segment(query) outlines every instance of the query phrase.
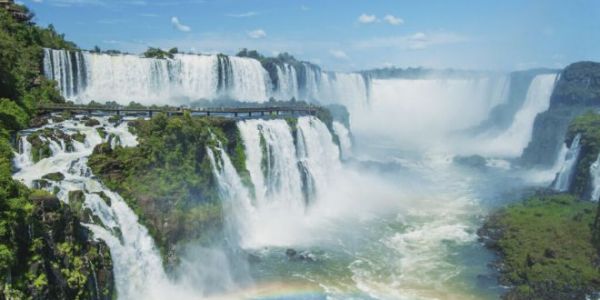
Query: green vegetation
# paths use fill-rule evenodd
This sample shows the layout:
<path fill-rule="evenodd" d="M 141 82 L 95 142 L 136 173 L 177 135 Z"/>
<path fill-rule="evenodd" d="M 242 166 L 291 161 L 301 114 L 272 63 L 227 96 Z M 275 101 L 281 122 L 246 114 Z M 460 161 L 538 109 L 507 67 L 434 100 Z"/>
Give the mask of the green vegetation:
<path fill-rule="evenodd" d="M 159 48 L 155 48 L 151 47 L 145 52 L 144 52 L 143 56 L 147 58 L 166 59 L 173 59 L 175 54 L 179 52 L 177 48 L 173 48 L 168 51 L 165 51 Z"/>
<path fill-rule="evenodd" d="M 8 99 L 16 104 L 25 112 L 31 114 L 36 104 L 46 102 L 59 102 L 64 101 L 55 88 L 54 83 L 47 80 L 41 76 L 43 51 L 43 47 L 52 48 L 75 49 L 75 45 L 64 40 L 64 36 L 56 33 L 53 27 L 43 28 L 27 23 L 22 23 L 14 20 L 10 14 L 4 10 L 0 8 L 0 98 Z M 2 114 L 14 113 L 14 106 L 9 106 L 6 100 L 2 100 L 3 103 L 0 108 Z"/>
<path fill-rule="evenodd" d="M 189 114 L 179 117 L 168 117 L 162 113 L 149 120 L 138 120 L 130 123 L 131 128 L 138 136 L 139 145 L 134 148 L 118 148 L 113 150 L 106 144 L 99 145 L 90 158 L 89 165 L 108 187 L 118 192 L 138 214 L 142 223 L 147 226 L 165 256 L 172 260 L 167 261 L 172 264 L 177 244 L 182 241 L 196 240 L 205 241 L 214 237 L 222 229 L 222 215 L 217 186 L 207 154 L 207 147 L 216 147 L 219 140 L 227 150 L 234 165 L 242 177 L 249 178 L 245 166 L 244 152 L 235 121 L 216 118 L 192 118 Z"/>
<path fill-rule="evenodd" d="M 30 191 L 19 183 L 12 180 L 9 167 L 2 160 L 0 181 L 2 185 L 0 208 L 0 276 L 3 286 L 0 292 L 0 298 L 19 299 L 76 299 L 111 299 L 113 291 L 112 263 L 108 249 L 103 243 L 89 241 L 87 229 L 83 228 L 68 207 L 63 204 L 54 196 L 45 191 L 37 190 Z M 95 279 L 104 288 L 102 293 L 98 295 L 92 284 Z"/>
<path fill-rule="evenodd" d="M 479 234 L 491 238 L 487 245 L 501 252 L 502 260 L 498 266 L 501 273 L 501 281 L 514 287 L 503 297 L 507 299 L 581 299 L 600 288 L 600 275 L 598 251 L 592 241 L 596 204 L 589 202 L 578 201 L 573 195 L 537 195 L 522 203 L 513 205 L 495 214 L 491 215 Z"/>
<path fill-rule="evenodd" d="M 590 188 L 590 167 L 596 160 L 600 151 L 600 114 L 590 111 L 574 119 L 569 127 L 566 138 L 569 145 L 577 134 L 581 134 L 581 141 L 580 139 L 581 150 L 577 166 L 577 170 L 570 191 L 579 196 L 584 197 Z"/>

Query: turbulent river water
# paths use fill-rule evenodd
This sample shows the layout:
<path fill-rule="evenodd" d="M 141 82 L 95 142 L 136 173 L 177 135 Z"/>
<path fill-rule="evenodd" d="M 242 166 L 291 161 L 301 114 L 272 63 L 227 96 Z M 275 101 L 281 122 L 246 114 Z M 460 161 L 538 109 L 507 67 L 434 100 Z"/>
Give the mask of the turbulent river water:
<path fill-rule="evenodd" d="M 208 148 L 214 176 L 219 184 L 227 228 L 223 244 L 208 248 L 190 246 L 179 269 L 166 273 L 153 241 L 134 213 L 117 194 L 106 189 L 85 165 L 94 146 L 110 138 L 114 146 L 134 147 L 137 143 L 135 136 L 128 132 L 126 122 L 114 126 L 104 117 L 96 117 L 111 135 L 101 138 L 95 129 L 72 120 L 46 126 L 70 134 L 79 131 L 87 135 L 84 143 L 73 141 L 74 149 L 68 150 L 61 138 L 51 140 L 52 156 L 32 164 L 31 147 L 23 137 L 15 163 L 18 170 L 14 177 L 33 187 L 45 173 L 64 172 L 66 179 L 48 189 L 58 188 L 60 200 L 68 201 L 68 191 L 81 190 L 85 191 L 85 204 L 100 222 L 86 224 L 96 238 L 104 240 L 110 248 L 114 260 L 118 299 L 496 299 L 502 291 L 489 264 L 496 258 L 477 241 L 476 230 L 490 210 L 520 198 L 530 187 L 548 186 L 567 158 L 560 155 L 555 166 L 546 170 L 530 170 L 517 167 L 512 159 L 519 156 L 530 139 L 535 116 L 548 108 L 556 74 L 537 75 L 532 81 L 508 127 L 500 131 L 472 133 L 464 130 L 483 122 L 496 105 L 506 102 L 511 83 L 508 77 L 498 75 L 467 79 L 383 79 L 365 83 L 364 78 L 356 74 L 320 74 L 307 85 L 305 78 L 299 83 L 296 69 L 285 66 L 278 70 L 278 85 L 272 88 L 264 77 L 258 77 L 259 87 L 234 77 L 227 93 L 262 101 L 272 93 L 282 93 L 289 96 L 311 93 L 317 98 L 327 93 L 341 95 L 345 84 L 356 96 L 346 98 L 353 127 L 334 122 L 331 129 L 314 117 L 300 117 L 294 131 L 285 120 L 239 120 L 237 125 L 245 147 L 246 165 L 252 188 L 245 184 L 222 147 Z M 179 57 L 168 63 L 128 56 L 118 57 L 85 53 L 75 54 L 46 50 L 47 73 L 61 82 L 61 91 L 68 96 L 115 91 L 118 99 L 132 92 L 141 95 L 159 89 L 166 94 L 152 94 L 158 104 L 167 101 L 183 84 L 185 93 L 219 93 L 221 57 Z M 230 60 L 232 70 L 242 69 L 257 76 L 268 76 L 252 60 L 234 58 Z M 455 154 L 484 154 L 485 165 L 467 166 L 454 162 Z M 133 85 L 119 86 L 129 72 L 121 69 L 129 65 L 152 78 L 137 77 Z M 205 80 L 197 77 L 202 67 L 215 74 Z M 102 200 L 101 194 L 110 198 L 111 206 Z M 22 132 L 25 137 L 34 130 Z"/>

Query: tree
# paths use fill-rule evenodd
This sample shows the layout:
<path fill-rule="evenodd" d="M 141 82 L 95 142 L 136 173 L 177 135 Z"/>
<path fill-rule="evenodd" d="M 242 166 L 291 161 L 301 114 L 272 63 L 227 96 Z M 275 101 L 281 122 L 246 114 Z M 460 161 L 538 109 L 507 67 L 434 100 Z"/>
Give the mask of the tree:
<path fill-rule="evenodd" d="M 235 55 L 239 57 L 244 57 L 251 58 L 259 60 L 263 60 L 265 57 L 255 50 L 248 50 L 247 48 L 243 48 Z"/>

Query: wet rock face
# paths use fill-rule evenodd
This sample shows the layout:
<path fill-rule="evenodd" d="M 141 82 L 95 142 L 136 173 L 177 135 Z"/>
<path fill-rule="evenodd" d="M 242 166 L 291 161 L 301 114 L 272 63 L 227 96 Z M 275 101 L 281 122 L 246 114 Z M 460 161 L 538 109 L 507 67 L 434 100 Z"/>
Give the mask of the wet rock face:
<path fill-rule="evenodd" d="M 108 247 L 103 242 L 93 241 L 88 230 L 80 224 L 80 221 L 69 206 L 63 203 L 51 194 L 35 191 L 30 197 L 33 208 L 30 223 L 20 225 L 18 235 L 22 237 L 21 251 L 18 259 L 21 263 L 19 268 L 12 270 L 13 278 L 26 277 L 22 291 L 34 299 L 112 299 L 114 294 L 114 281 L 112 261 Z"/>
<path fill-rule="evenodd" d="M 568 106 L 580 105 L 581 106 L 600 106 L 600 63 L 592 62 L 579 62 L 570 65 L 562 71 L 560 80 L 558 81 L 551 99 L 551 107 Z"/>
<path fill-rule="evenodd" d="M 84 126 L 92 127 L 100 125 L 100 123 L 97 119 L 91 118 L 87 120 L 86 120 L 84 124 L 86 125 Z"/>
<path fill-rule="evenodd" d="M 575 117 L 588 110 L 584 107 L 564 107 L 553 109 L 538 115 L 535 120 L 532 139 L 525 149 L 521 158 L 522 163 L 527 166 L 552 166 L 556 160 L 561 148 L 565 141 L 565 137 L 569 125 Z"/>
<path fill-rule="evenodd" d="M 588 62 L 580 62 L 569 65 L 561 73 L 551 97 L 549 110 L 537 116 L 535 120 L 534 129 L 531 142 L 525 150 L 521 158 L 524 165 L 529 166 L 540 166 L 545 167 L 552 166 L 556 159 L 564 140 L 569 125 L 573 119 L 591 109 L 596 110 L 600 108 L 600 63 Z"/>

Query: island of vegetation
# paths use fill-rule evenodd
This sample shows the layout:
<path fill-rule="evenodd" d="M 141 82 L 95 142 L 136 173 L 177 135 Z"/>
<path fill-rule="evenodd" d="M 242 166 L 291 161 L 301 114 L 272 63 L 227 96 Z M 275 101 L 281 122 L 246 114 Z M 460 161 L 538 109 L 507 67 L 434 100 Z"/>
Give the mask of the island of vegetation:
<path fill-rule="evenodd" d="M 573 180 L 566 194 L 547 190 L 542 191 L 520 203 L 510 206 L 490 215 L 479 233 L 486 246 L 496 251 L 501 256 L 495 265 L 500 273 L 500 282 L 510 287 L 509 291 L 504 295 L 504 299 L 582 299 L 597 298 L 600 290 L 600 209 L 596 199 L 590 201 L 593 186 L 590 169 L 600 153 L 600 114 L 590 111 L 574 119 L 567 131 L 566 141 L 569 146 L 577 134 L 581 135 L 581 149 L 576 164 L 576 169 Z"/>

